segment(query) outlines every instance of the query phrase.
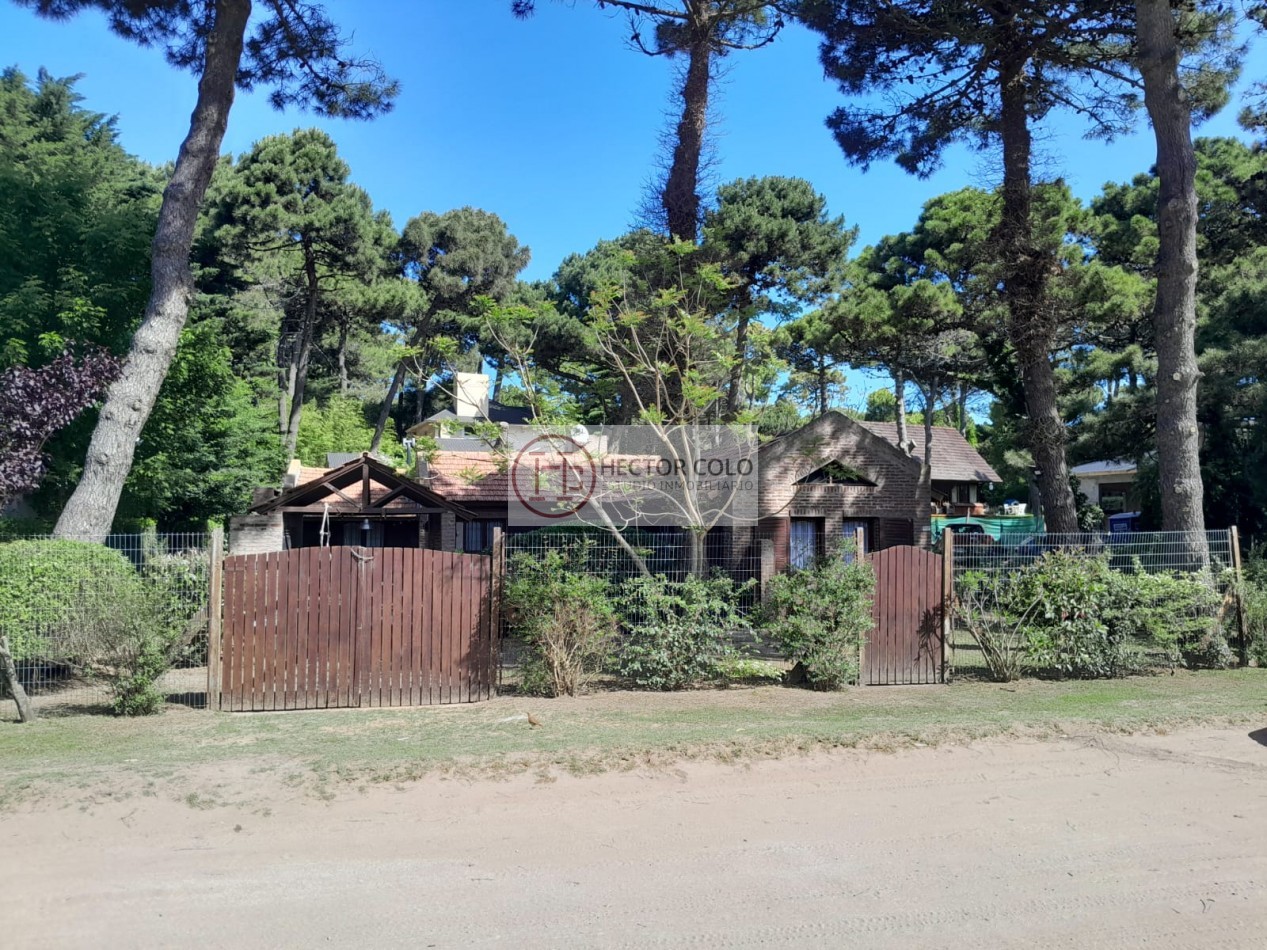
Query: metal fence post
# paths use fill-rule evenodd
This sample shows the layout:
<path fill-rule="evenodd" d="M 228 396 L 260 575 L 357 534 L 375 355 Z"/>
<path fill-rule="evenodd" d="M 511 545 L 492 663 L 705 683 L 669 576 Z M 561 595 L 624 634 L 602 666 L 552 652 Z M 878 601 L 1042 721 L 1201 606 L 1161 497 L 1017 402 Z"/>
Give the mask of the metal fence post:
<path fill-rule="evenodd" d="M 207 698 L 206 707 L 210 710 L 219 710 L 220 704 L 223 574 L 223 528 L 217 527 L 212 531 L 209 554 L 209 586 L 207 607 L 208 617 Z"/>

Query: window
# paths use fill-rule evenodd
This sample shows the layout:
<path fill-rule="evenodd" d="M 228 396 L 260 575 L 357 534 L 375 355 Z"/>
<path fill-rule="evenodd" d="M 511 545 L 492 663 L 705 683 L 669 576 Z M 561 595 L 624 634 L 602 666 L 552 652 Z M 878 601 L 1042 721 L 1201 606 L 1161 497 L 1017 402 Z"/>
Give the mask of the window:
<path fill-rule="evenodd" d="M 971 483 L 961 483 L 953 486 L 952 495 L 952 501 L 957 504 L 973 504 L 977 501 L 976 494 L 976 485 Z"/>
<path fill-rule="evenodd" d="M 463 543 L 462 550 L 466 553 L 488 553 L 492 551 L 493 531 L 495 527 L 505 528 L 505 520 L 471 521 L 465 524 L 462 536 Z"/>
<path fill-rule="evenodd" d="M 848 541 L 853 541 L 860 529 L 862 533 L 862 553 L 866 555 L 871 549 L 871 535 L 869 522 L 864 520 L 844 520 L 842 524 L 842 538 Z M 846 555 L 847 562 L 852 562 L 854 555 Z"/>
<path fill-rule="evenodd" d="M 796 570 L 812 567 L 815 559 L 819 556 L 822 532 L 821 519 L 807 518 L 792 518 L 790 526 L 789 557 L 789 565 Z"/>

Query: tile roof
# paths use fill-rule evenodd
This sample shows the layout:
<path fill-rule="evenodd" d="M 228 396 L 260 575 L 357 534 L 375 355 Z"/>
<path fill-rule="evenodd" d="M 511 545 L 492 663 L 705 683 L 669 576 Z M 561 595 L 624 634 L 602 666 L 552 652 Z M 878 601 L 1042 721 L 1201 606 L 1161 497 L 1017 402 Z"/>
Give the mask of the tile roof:
<path fill-rule="evenodd" d="M 1002 483 L 1002 480 L 989 464 L 955 428 L 934 425 L 932 447 L 932 476 L 935 481 Z M 897 445 L 897 423 L 861 421 L 861 425 L 891 444 Z M 908 438 L 916 444 L 912 455 L 922 463 L 924 444 L 924 431 L 922 425 L 909 425 Z"/>
<path fill-rule="evenodd" d="M 461 502 L 481 501 L 488 502 L 506 502 L 509 497 L 509 476 L 504 470 L 504 461 L 489 451 L 439 451 L 426 465 L 426 475 L 417 480 L 450 501 Z"/>

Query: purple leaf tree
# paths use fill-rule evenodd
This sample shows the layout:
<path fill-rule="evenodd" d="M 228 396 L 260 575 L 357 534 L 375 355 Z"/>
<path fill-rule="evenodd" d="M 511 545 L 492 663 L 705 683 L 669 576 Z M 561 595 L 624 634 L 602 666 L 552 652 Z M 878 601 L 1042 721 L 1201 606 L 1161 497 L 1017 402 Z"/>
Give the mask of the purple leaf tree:
<path fill-rule="evenodd" d="M 48 463 L 43 448 L 49 438 L 66 426 L 100 398 L 120 373 L 121 361 L 104 350 L 91 350 L 78 357 L 68 349 L 50 363 L 37 369 L 19 365 L 0 371 L 0 506 L 15 497 L 35 490 L 44 474 Z"/>

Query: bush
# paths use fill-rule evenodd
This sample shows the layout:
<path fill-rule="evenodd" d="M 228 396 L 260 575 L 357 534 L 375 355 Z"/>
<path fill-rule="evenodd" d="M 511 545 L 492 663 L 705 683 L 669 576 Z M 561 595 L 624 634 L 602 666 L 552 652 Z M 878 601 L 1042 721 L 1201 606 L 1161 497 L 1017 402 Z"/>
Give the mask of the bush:
<path fill-rule="evenodd" d="M 1136 561 L 1129 572 L 1112 568 L 1107 552 L 1089 557 L 1086 552 L 1051 550 L 1029 565 L 1004 574 L 968 573 L 959 580 L 957 614 L 982 650 L 991 675 L 998 680 L 1016 679 L 1024 665 L 1066 677 L 1117 677 L 1141 666 L 1145 653 L 1161 654 L 1171 663 L 1181 660 L 1191 666 L 1224 666 L 1231 656 L 1219 626 L 1220 597 L 1209 575 L 1146 573 Z"/>
<path fill-rule="evenodd" d="M 616 671 L 634 686 L 657 690 L 678 690 L 721 678 L 721 664 L 736 654 L 731 634 L 749 628 L 736 607 L 748 584 L 737 586 L 729 576 L 720 573 L 708 578 L 689 576 L 680 581 L 671 581 L 660 575 L 627 580 L 617 604 L 622 615 L 623 636 L 616 658 Z"/>
<path fill-rule="evenodd" d="M 71 541 L 31 541 L 0 544 L 0 629 L 8 633 L 16 661 L 62 663 L 88 677 L 104 681 L 111 693 L 111 708 L 122 716 L 156 712 L 164 699 L 154 684 L 170 668 L 174 653 L 198 630 L 189 623 L 205 599 L 206 558 L 200 555 L 155 555 L 147 561 L 147 576 L 140 575 L 124 555 L 97 544 Z"/>
<path fill-rule="evenodd" d="M 1254 548 L 1244 563 L 1241 591 L 1248 654 L 1258 667 L 1267 667 L 1267 558 L 1262 548 Z"/>
<path fill-rule="evenodd" d="M 771 582 L 763 615 L 763 631 L 780 647 L 787 658 L 800 666 L 809 685 L 816 689 L 833 690 L 858 680 L 861 646 L 872 627 L 873 571 L 863 559 L 848 557 L 854 548 L 850 543 L 843 543 L 809 569 L 793 571 L 776 576 Z"/>
<path fill-rule="evenodd" d="M 958 580 L 954 608 L 957 619 L 968 631 L 979 648 L 991 678 L 998 682 L 1010 682 L 1020 678 L 1025 665 L 1027 641 L 1024 620 L 1032 605 L 1009 606 L 1010 574 L 974 571 L 966 573 Z"/>
<path fill-rule="evenodd" d="M 36 659 L 66 661 L 92 654 L 92 632 L 98 620 L 116 613 L 116 597 L 126 597 L 140 588 L 140 578 L 126 557 L 101 545 L 74 541 L 17 541 L 0 544 L 0 628 L 8 633 L 15 660 L 20 661 Z"/>
<path fill-rule="evenodd" d="M 208 637 L 207 597 L 209 588 L 210 559 L 205 552 L 188 551 L 178 553 L 152 552 L 145 558 L 142 580 L 151 593 L 159 627 L 172 633 L 170 666 L 185 667 L 203 666 L 207 661 Z"/>
<path fill-rule="evenodd" d="M 1118 578 L 1104 555 L 1089 557 L 1073 552 L 1051 550 L 1034 563 L 1012 575 L 1004 612 L 1017 616 L 1026 636 L 1028 658 L 1032 665 L 1063 676 L 1084 677 L 1120 676 L 1127 671 L 1128 626 L 1120 621 L 1122 611 Z"/>
<path fill-rule="evenodd" d="M 1225 668 L 1234 664 L 1235 660 L 1225 638 L 1220 621 L 1222 597 L 1209 573 L 1144 573 L 1137 560 L 1131 573 L 1116 573 L 1116 596 L 1107 622 L 1124 628 L 1127 638 L 1148 648 L 1164 651 L 1171 662 L 1181 661 L 1190 668 Z"/>
<path fill-rule="evenodd" d="M 505 594 L 513 627 L 524 643 L 525 655 L 521 664 L 524 692 L 548 696 L 575 695 L 589 677 L 603 668 L 610 654 L 617 617 L 608 595 L 608 582 L 577 571 L 587 556 L 584 542 L 569 550 L 549 550 L 540 555 L 518 552 L 511 559 Z"/>

